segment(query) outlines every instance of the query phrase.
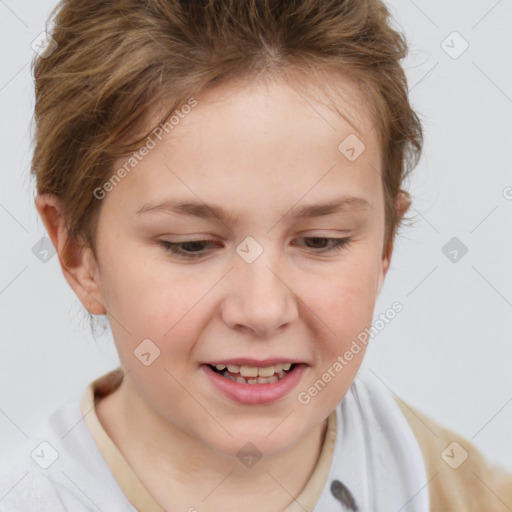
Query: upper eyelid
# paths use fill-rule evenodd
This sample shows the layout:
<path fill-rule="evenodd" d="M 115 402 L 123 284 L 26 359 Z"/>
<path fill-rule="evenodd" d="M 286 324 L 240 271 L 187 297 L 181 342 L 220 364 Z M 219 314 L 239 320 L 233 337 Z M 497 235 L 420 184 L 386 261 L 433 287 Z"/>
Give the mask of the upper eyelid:
<path fill-rule="evenodd" d="M 220 241 L 214 238 L 193 238 L 195 239 L 186 240 L 174 241 L 162 239 L 158 239 L 157 242 L 162 242 L 177 245 L 192 243 L 202 243 L 200 242 L 209 243 L 225 243 L 222 241 Z M 318 239 L 337 240 L 342 239 L 351 238 L 351 235 L 347 234 L 339 235 L 304 235 L 293 238 L 296 239 Z M 243 240 L 239 242 L 240 244 Z"/>
<path fill-rule="evenodd" d="M 300 233 L 296 233 L 292 238 L 341 238 L 350 236 L 359 228 L 351 229 L 319 229 L 314 229 L 304 230 Z M 163 241 L 167 241 L 171 243 L 207 242 L 208 241 L 220 242 L 224 243 L 223 237 L 210 234 L 205 235 L 199 234 L 184 235 L 168 233 L 161 236 L 176 236 L 174 237 L 186 236 L 197 237 L 178 241 L 161 239 Z M 319 231 L 326 231 L 330 233 L 316 233 Z M 240 243 L 245 238 L 244 237 L 240 239 Z M 207 238 L 200 238 L 204 236 Z"/>
<path fill-rule="evenodd" d="M 170 247 L 174 247 L 179 250 L 184 251 L 180 254 L 187 255 L 200 255 L 207 250 L 218 243 L 217 240 L 211 239 L 196 239 L 192 240 L 173 242 L 166 240 L 157 240 L 157 243 L 170 251 Z M 300 239 L 317 239 L 326 240 L 333 243 L 330 248 L 319 249 L 317 252 L 323 251 L 328 252 L 338 247 L 347 245 L 353 240 L 353 236 L 345 235 L 347 236 L 339 236 L 335 237 L 331 236 L 307 236 L 297 237 Z M 187 251 L 180 247 L 178 247 L 190 243 L 205 243 L 207 245 L 199 251 Z"/>

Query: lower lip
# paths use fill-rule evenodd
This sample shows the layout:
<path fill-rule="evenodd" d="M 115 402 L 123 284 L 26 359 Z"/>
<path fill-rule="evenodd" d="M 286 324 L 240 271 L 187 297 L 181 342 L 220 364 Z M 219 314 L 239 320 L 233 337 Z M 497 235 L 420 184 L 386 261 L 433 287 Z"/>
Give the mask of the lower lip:
<path fill-rule="evenodd" d="M 214 371 L 208 365 L 204 364 L 201 367 L 211 380 L 214 386 L 225 395 L 238 402 L 249 405 L 264 404 L 268 404 L 276 401 L 287 395 L 298 383 L 307 366 L 304 364 L 297 364 L 292 371 L 288 372 L 283 378 L 274 383 L 258 384 L 244 384 L 236 382 L 222 376 Z"/>

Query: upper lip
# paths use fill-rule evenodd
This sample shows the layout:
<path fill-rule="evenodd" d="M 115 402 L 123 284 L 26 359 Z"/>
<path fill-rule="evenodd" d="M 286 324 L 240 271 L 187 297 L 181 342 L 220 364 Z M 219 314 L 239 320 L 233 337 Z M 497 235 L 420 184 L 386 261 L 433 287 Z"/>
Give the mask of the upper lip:
<path fill-rule="evenodd" d="M 204 363 L 209 365 L 214 366 L 222 364 L 227 365 L 243 366 L 260 367 L 270 367 L 281 363 L 299 364 L 304 362 L 299 360 L 283 357 L 277 357 L 275 358 L 271 358 L 260 360 L 249 358 L 241 358 L 221 359 Z"/>

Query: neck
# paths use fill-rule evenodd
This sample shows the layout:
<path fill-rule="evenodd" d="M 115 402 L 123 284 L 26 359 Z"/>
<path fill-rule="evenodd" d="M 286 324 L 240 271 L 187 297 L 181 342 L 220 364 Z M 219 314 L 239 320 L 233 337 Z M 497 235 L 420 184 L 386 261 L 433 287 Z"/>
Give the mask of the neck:
<path fill-rule="evenodd" d="M 320 453 L 327 425 L 327 419 L 301 439 L 290 449 L 275 456 L 262 458 L 253 466 L 245 467 L 238 458 L 219 453 L 161 417 L 142 398 L 128 379 L 124 378 L 120 387 L 97 404 L 97 415 L 104 428 L 150 494 L 166 510 L 194 510 L 193 504 L 199 511 L 228 511 L 242 508 L 247 512 L 254 510 L 282 511 L 301 493 L 313 471 Z"/>

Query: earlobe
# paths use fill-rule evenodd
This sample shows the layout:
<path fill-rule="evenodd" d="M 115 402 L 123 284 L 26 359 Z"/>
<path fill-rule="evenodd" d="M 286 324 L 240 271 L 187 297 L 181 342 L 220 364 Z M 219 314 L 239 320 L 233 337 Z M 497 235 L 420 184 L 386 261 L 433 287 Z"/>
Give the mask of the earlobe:
<path fill-rule="evenodd" d="M 39 194 L 35 200 L 35 204 L 51 240 L 55 247 L 64 276 L 71 287 L 83 305 L 91 315 L 104 315 L 106 311 L 100 287 L 98 269 L 94 256 L 91 249 L 82 245 L 78 241 L 70 239 L 65 219 L 62 213 L 59 201 L 53 194 Z"/>
<path fill-rule="evenodd" d="M 386 249 L 380 265 L 376 285 L 376 298 L 379 294 L 386 275 L 389 269 L 394 246 L 395 235 L 395 230 L 393 230 L 392 238 L 391 238 Z M 397 196 L 395 204 L 396 214 L 398 223 L 400 222 L 405 214 L 411 206 L 411 201 L 409 193 L 403 190 L 400 190 Z"/>
<path fill-rule="evenodd" d="M 394 245 L 394 240 L 390 240 L 386 253 L 382 261 L 382 279 L 383 281 L 389 269 Z"/>
<path fill-rule="evenodd" d="M 375 297 L 377 298 L 380 293 L 385 277 L 389 268 L 393 247 L 392 241 L 389 245 L 388 249 L 379 266 L 377 279 L 376 284 Z"/>

